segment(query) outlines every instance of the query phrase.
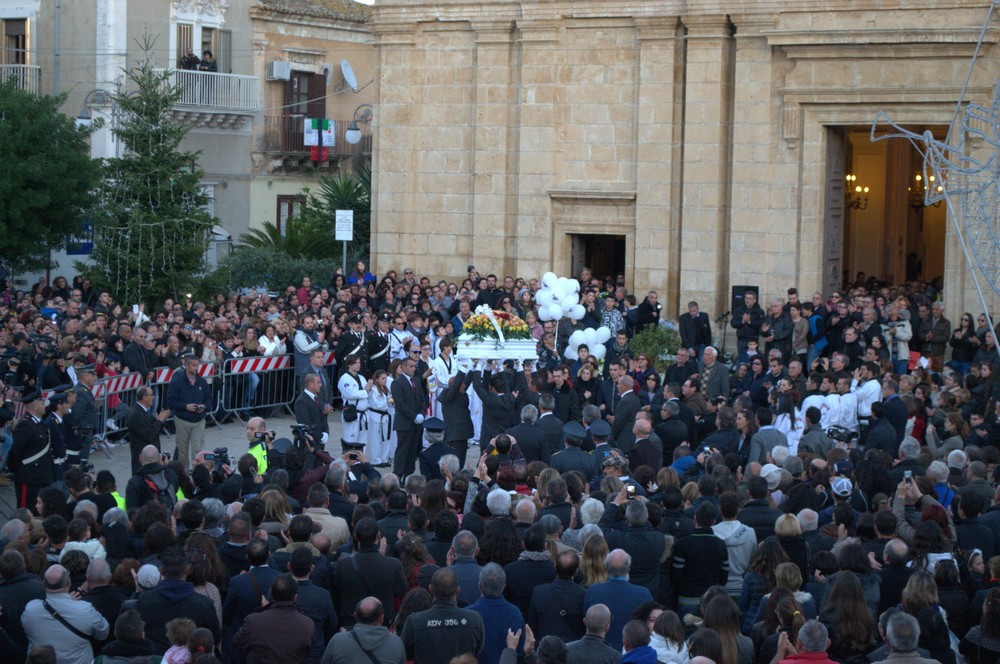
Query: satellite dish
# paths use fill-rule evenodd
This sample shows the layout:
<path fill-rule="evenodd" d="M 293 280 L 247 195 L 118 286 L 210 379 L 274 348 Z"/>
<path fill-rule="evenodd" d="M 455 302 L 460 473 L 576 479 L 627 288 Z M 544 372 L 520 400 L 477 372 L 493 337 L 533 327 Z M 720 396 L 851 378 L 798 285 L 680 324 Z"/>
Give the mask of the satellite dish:
<path fill-rule="evenodd" d="M 349 62 L 346 59 L 341 61 L 341 69 L 344 80 L 344 84 L 355 92 L 358 90 L 358 85 L 357 78 Z"/>

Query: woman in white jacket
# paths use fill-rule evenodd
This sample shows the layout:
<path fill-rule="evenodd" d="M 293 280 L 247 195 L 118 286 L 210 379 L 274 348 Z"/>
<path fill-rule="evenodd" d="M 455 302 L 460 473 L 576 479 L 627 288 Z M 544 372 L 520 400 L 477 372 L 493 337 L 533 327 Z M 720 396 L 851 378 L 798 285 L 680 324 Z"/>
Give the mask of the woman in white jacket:
<path fill-rule="evenodd" d="M 658 662 L 665 664 L 689 664 L 689 655 L 684 636 L 684 629 L 676 613 L 672 611 L 667 610 L 662 612 L 655 622 L 650 639 L 650 647 L 655 650 Z"/>
<path fill-rule="evenodd" d="M 891 362 L 895 373 L 902 375 L 907 374 L 909 361 L 909 341 L 912 337 L 912 327 L 909 320 L 910 312 L 898 301 L 888 306 L 889 318 L 888 323 L 882 326 L 884 336 L 888 341 Z"/>

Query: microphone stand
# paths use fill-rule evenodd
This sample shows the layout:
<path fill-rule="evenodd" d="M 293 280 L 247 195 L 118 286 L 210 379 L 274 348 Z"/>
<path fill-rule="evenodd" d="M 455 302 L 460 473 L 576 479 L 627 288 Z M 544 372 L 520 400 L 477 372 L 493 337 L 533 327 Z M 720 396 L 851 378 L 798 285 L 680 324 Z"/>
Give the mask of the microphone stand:
<path fill-rule="evenodd" d="M 731 317 L 731 312 L 726 312 L 718 317 L 716 321 L 717 326 L 721 324 L 723 329 L 722 342 L 720 351 L 723 356 L 723 361 L 725 358 L 725 351 L 728 329 L 727 323 Z"/>

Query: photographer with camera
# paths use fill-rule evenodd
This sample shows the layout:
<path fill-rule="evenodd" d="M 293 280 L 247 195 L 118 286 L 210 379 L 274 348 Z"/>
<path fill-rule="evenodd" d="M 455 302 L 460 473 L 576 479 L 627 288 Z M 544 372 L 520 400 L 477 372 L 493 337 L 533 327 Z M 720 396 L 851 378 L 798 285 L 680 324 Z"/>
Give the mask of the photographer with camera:
<path fill-rule="evenodd" d="M 269 455 L 269 462 L 272 472 L 279 467 L 283 467 L 289 477 L 287 493 L 301 504 L 307 503 L 309 488 L 314 484 L 323 482 L 328 468 L 335 460 L 320 447 L 314 446 L 313 435 L 304 425 L 293 425 L 293 445 L 283 454 L 271 448 Z M 307 460 L 313 459 L 314 467 L 307 469 Z"/>
<path fill-rule="evenodd" d="M 266 473 L 268 469 L 268 463 L 267 456 L 272 447 L 276 435 L 273 430 L 269 431 L 266 427 L 267 425 L 265 419 L 261 417 L 252 417 L 247 424 L 246 435 L 248 443 L 248 453 L 256 459 L 258 471 L 262 474 Z"/>

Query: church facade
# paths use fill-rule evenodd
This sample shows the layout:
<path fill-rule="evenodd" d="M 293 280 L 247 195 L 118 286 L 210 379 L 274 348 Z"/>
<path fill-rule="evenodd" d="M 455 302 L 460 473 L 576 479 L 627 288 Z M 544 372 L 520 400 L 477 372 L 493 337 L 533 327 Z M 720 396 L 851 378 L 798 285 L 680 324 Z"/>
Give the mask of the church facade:
<path fill-rule="evenodd" d="M 920 156 L 906 140 L 870 141 L 871 124 L 880 110 L 905 127 L 946 137 L 991 3 L 984 0 L 831 0 L 825 3 L 731 0 L 709 3 L 626 0 L 427 1 L 379 0 L 372 19 L 378 81 L 373 152 L 373 261 L 378 272 L 408 264 L 419 273 L 459 280 L 471 263 L 481 272 L 537 276 L 550 269 L 565 275 L 587 264 L 598 275 L 621 273 L 632 291 L 658 290 L 670 317 L 693 299 L 715 314 L 728 310 L 733 287 L 754 286 L 767 299 L 797 285 L 801 293 L 830 292 L 860 271 L 890 281 L 943 276 L 950 319 L 960 310 L 981 311 L 947 206 L 925 208 L 921 203 Z M 990 104 L 998 76 L 997 25 L 989 25 L 964 100 Z"/>

